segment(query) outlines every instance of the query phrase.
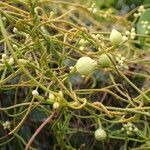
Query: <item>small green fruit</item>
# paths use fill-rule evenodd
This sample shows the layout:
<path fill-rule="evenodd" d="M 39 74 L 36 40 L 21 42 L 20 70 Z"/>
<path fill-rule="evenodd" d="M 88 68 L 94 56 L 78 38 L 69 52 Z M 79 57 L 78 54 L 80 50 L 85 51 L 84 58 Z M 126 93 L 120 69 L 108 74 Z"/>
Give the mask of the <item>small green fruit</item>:
<path fill-rule="evenodd" d="M 114 45 L 117 45 L 121 43 L 122 41 L 122 37 L 121 33 L 114 29 L 113 29 L 110 35 L 110 39 L 109 37 L 111 43 Z"/>
<path fill-rule="evenodd" d="M 112 61 L 110 60 L 110 58 L 112 59 L 113 58 L 111 54 L 109 54 L 107 55 L 104 53 L 104 54 L 100 55 L 100 57 L 99 57 L 99 64 L 102 65 L 103 67 L 108 67 L 111 66 L 112 63 Z M 109 57 L 111 57 L 109 58 Z M 109 56 L 109 57 L 108 56 Z"/>
<path fill-rule="evenodd" d="M 82 57 L 77 61 L 76 66 L 76 68 L 77 72 L 81 74 L 82 75 L 87 75 L 91 73 L 92 73 L 92 72 L 95 68 L 97 64 L 97 62 L 89 57 Z"/>
<path fill-rule="evenodd" d="M 94 134 L 95 135 L 95 139 L 99 141 L 105 140 L 107 136 L 106 132 L 104 132 L 106 131 L 100 128 L 96 130 Z"/>

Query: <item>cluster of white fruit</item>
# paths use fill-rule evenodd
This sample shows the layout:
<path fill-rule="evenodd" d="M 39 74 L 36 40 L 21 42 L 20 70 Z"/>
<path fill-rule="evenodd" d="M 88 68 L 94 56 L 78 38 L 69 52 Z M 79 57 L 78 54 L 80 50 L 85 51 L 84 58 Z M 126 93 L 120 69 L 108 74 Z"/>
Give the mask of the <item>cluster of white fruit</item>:
<path fill-rule="evenodd" d="M 98 62 L 87 56 L 83 57 L 82 57 L 79 59 L 78 59 L 76 64 L 75 67 L 78 73 L 79 73 L 84 76 L 88 75 L 93 72 L 97 65 L 99 64 L 103 67 L 110 67 L 113 61 L 113 56 L 109 53 L 104 53 L 99 56 L 99 60 Z M 113 29 L 110 35 L 109 39 L 112 45 L 116 46 L 128 39 L 126 36 L 122 36 L 121 33 L 114 29 Z M 117 57 L 118 67 L 119 68 L 120 66 L 126 68 L 129 66 L 125 65 L 124 64 L 124 60 L 125 58 L 121 56 L 122 57 Z M 81 39 L 79 43 L 84 46 L 86 43 L 86 41 L 82 39 Z M 132 35 L 134 30 L 135 32 L 135 29 L 133 30 L 132 28 Z M 97 36 L 94 37 L 97 38 Z"/>
<path fill-rule="evenodd" d="M 25 37 L 26 39 L 29 38 L 29 34 L 26 33 L 22 31 L 17 31 L 19 30 L 15 27 L 14 26 L 13 31 L 16 35 Z"/>
<path fill-rule="evenodd" d="M 94 13 L 95 13 L 99 10 L 95 7 L 96 4 L 94 2 L 88 10 Z"/>
<path fill-rule="evenodd" d="M 118 31 L 115 29 L 113 29 L 110 35 L 110 38 L 109 39 L 113 46 L 114 45 L 118 45 L 122 42 L 124 42 L 128 40 L 128 37 L 126 36 L 122 36 L 122 34 Z"/>
<path fill-rule="evenodd" d="M 145 10 L 144 6 L 142 4 L 138 9 L 138 13 L 134 13 L 134 17 L 138 17 L 141 16 L 141 15 Z"/>
<path fill-rule="evenodd" d="M 81 39 L 78 44 L 80 45 L 79 49 L 83 51 L 84 50 L 87 43 L 88 43 L 85 39 Z"/>
<path fill-rule="evenodd" d="M 149 34 L 150 32 L 150 25 L 148 21 L 141 21 L 142 26 L 145 30 L 145 34 Z"/>
<path fill-rule="evenodd" d="M 60 91 L 59 91 L 57 96 L 56 97 L 53 93 L 49 93 L 48 99 L 45 100 L 42 96 L 40 96 L 38 91 L 37 90 L 33 90 L 32 93 L 33 96 L 37 99 L 41 101 L 45 102 L 49 104 L 52 104 L 53 106 L 53 108 L 54 110 L 58 110 L 63 103 L 62 104 L 63 97 L 63 93 Z"/>
<path fill-rule="evenodd" d="M 78 48 L 82 51 L 83 51 L 88 43 L 89 42 L 85 39 L 79 39 L 81 40 L 77 43 L 81 46 Z M 102 41 L 98 40 L 100 39 L 100 36 L 102 40 L 102 36 L 99 34 L 93 34 L 91 35 L 94 41 L 98 41 L 102 43 L 103 45 Z"/>
<path fill-rule="evenodd" d="M 125 63 L 125 57 L 124 57 L 120 54 L 117 56 L 116 57 L 117 64 L 116 67 L 121 70 L 128 69 L 128 67 Z"/>
<path fill-rule="evenodd" d="M 112 13 L 112 9 L 109 9 L 103 12 L 105 12 L 103 15 L 104 19 L 105 18 L 111 15 Z"/>
<path fill-rule="evenodd" d="M 139 132 L 139 129 L 132 124 L 133 123 L 128 122 L 127 124 L 123 124 L 123 128 L 122 126 L 121 130 L 126 132 L 126 134 L 130 136 L 134 134 L 135 133 Z"/>
<path fill-rule="evenodd" d="M 131 28 L 131 31 L 126 31 L 125 33 L 127 37 L 133 40 L 134 38 L 135 40 L 136 35 L 135 28 Z"/>
<path fill-rule="evenodd" d="M 6 54 L 2 54 L 2 56 L 1 61 L 3 65 L 5 64 L 12 65 L 10 66 L 14 65 L 14 58 L 10 57 L 10 59 Z"/>
<path fill-rule="evenodd" d="M 10 129 L 11 125 L 12 124 L 8 121 L 7 121 L 2 124 L 4 129 Z"/>

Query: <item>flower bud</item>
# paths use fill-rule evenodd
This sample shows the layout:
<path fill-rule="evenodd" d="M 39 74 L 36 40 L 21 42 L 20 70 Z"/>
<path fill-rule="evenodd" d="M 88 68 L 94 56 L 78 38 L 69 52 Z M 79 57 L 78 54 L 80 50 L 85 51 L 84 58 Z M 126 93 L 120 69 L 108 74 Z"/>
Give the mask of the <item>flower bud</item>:
<path fill-rule="evenodd" d="M 7 55 L 6 54 L 2 54 L 2 62 L 5 62 L 7 58 Z"/>
<path fill-rule="evenodd" d="M 10 58 L 8 62 L 9 65 L 14 65 L 14 59 L 12 58 Z"/>
<path fill-rule="evenodd" d="M 53 105 L 53 109 L 56 110 L 60 107 L 60 104 L 57 102 L 56 101 Z"/>
<path fill-rule="evenodd" d="M 106 131 L 100 128 L 96 130 L 94 134 L 95 135 L 95 139 L 99 141 L 105 140 L 107 136 L 106 132 L 104 132 Z"/>
<path fill-rule="evenodd" d="M 4 129 L 10 129 L 11 125 L 12 124 L 8 121 L 7 121 L 2 124 Z"/>
<path fill-rule="evenodd" d="M 89 57 L 82 57 L 77 61 L 76 66 L 76 68 L 77 72 L 81 74 L 82 75 L 87 75 L 91 73 L 92 73 L 92 72 L 95 68 L 97 64 L 97 62 Z"/>
<path fill-rule="evenodd" d="M 48 101 L 51 103 L 54 103 L 56 99 L 55 95 L 51 93 L 49 93 L 49 97 Z"/>
<path fill-rule="evenodd" d="M 37 90 L 33 90 L 32 93 L 33 96 L 38 96 L 39 94 Z"/>
<path fill-rule="evenodd" d="M 122 37 L 121 33 L 114 29 L 113 29 L 110 35 L 110 39 L 109 37 L 111 43 L 114 45 L 117 45 L 121 43 L 122 41 Z"/>
<path fill-rule="evenodd" d="M 16 29 L 14 26 L 13 31 L 14 33 L 18 33 L 17 27 Z"/>

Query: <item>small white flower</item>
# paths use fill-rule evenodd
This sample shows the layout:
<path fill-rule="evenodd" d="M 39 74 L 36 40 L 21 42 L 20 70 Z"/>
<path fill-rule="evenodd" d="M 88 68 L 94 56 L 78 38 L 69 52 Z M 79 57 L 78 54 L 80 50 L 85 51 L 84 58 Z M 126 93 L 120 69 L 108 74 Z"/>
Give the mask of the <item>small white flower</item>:
<path fill-rule="evenodd" d="M 148 23 L 148 21 L 145 21 L 144 24 L 147 25 Z"/>
<path fill-rule="evenodd" d="M 71 70 L 75 68 L 72 66 L 69 67 L 70 71 Z"/>
<path fill-rule="evenodd" d="M 13 48 L 16 49 L 19 47 L 15 44 L 13 44 Z"/>
<path fill-rule="evenodd" d="M 141 26 L 144 28 L 146 28 L 146 25 L 144 24 Z"/>
<path fill-rule="evenodd" d="M 146 21 L 141 21 L 141 24 L 144 24 L 145 22 Z"/>
<path fill-rule="evenodd" d="M 134 132 L 138 132 L 139 130 L 139 129 L 135 127 L 134 130 Z"/>
<path fill-rule="evenodd" d="M 7 58 L 7 55 L 6 54 L 2 54 L 2 62 L 5 62 Z"/>
<path fill-rule="evenodd" d="M 49 97 L 48 101 L 52 103 L 54 103 L 56 99 L 55 95 L 51 93 L 49 93 Z"/>
<path fill-rule="evenodd" d="M 7 121 L 2 124 L 4 129 L 10 129 L 11 125 L 10 127 L 11 123 L 8 121 Z"/>
<path fill-rule="evenodd" d="M 38 96 L 39 94 L 37 90 L 33 90 L 32 93 L 33 96 Z"/>
<path fill-rule="evenodd" d="M 79 42 L 80 45 L 84 45 L 88 42 L 84 39 L 81 39 Z"/>
<path fill-rule="evenodd" d="M 122 125 L 126 128 L 127 126 L 127 124 Z"/>
<path fill-rule="evenodd" d="M 129 131 L 133 131 L 133 128 L 131 127 L 128 128 Z"/>
<path fill-rule="evenodd" d="M 126 129 L 123 127 L 122 126 L 121 131 L 124 131 Z"/>
<path fill-rule="evenodd" d="M 97 8 L 93 8 L 93 11 L 91 12 L 96 13 L 97 12 Z"/>
<path fill-rule="evenodd" d="M 149 34 L 149 31 L 147 30 L 146 29 L 145 34 Z"/>
<path fill-rule="evenodd" d="M 18 29 L 14 27 L 13 30 L 14 33 L 17 33 L 18 31 Z"/>
<path fill-rule="evenodd" d="M 125 132 L 128 134 L 126 135 L 132 135 L 132 132 L 130 131 Z"/>
<path fill-rule="evenodd" d="M 10 58 L 8 62 L 9 65 L 14 65 L 14 59 L 12 58 Z"/>
<path fill-rule="evenodd" d="M 122 42 L 124 42 L 128 40 L 128 37 L 127 36 L 123 36 L 122 38 Z"/>
<path fill-rule="evenodd" d="M 150 25 L 146 27 L 148 28 L 146 29 L 150 30 Z"/>
<path fill-rule="evenodd" d="M 123 60 L 120 59 L 118 62 L 119 64 L 123 64 Z"/>
<path fill-rule="evenodd" d="M 131 34 L 129 33 L 131 32 L 127 31 L 124 33 L 128 36 Z"/>
<path fill-rule="evenodd" d="M 56 110 L 60 107 L 60 104 L 57 102 L 56 101 L 53 105 L 53 109 Z"/>
<path fill-rule="evenodd" d="M 82 44 L 79 48 L 82 52 L 85 48 Z"/>
<path fill-rule="evenodd" d="M 121 57 L 121 60 L 124 61 L 125 59 L 125 57 Z"/>
<path fill-rule="evenodd" d="M 138 17 L 138 14 L 136 13 L 134 13 L 134 17 Z"/>
<path fill-rule="evenodd" d="M 128 122 L 127 125 L 128 127 L 132 127 L 134 125 L 130 122 Z"/>
<path fill-rule="evenodd" d="M 131 32 L 135 32 L 135 28 L 133 28 L 132 27 Z"/>
<path fill-rule="evenodd" d="M 142 5 L 138 8 L 138 12 L 141 13 L 145 11 L 144 6 Z"/>
<path fill-rule="evenodd" d="M 134 32 L 132 33 L 131 34 L 131 39 L 135 39 L 136 33 Z"/>

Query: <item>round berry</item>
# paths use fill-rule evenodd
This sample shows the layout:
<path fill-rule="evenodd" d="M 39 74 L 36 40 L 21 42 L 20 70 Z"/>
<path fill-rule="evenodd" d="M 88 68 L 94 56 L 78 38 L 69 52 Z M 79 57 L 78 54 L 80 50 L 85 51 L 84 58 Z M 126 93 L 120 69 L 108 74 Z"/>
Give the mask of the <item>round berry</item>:
<path fill-rule="evenodd" d="M 60 107 L 60 104 L 57 102 L 56 101 L 53 105 L 53 109 L 56 110 Z"/>
<path fill-rule="evenodd" d="M 77 61 L 76 66 L 76 68 L 77 72 L 81 74 L 82 75 L 87 75 L 91 73 L 92 73 L 92 72 L 95 68 L 97 64 L 97 62 L 89 57 L 82 57 Z"/>
<path fill-rule="evenodd" d="M 37 90 L 33 90 L 32 93 L 33 96 L 38 96 L 39 94 Z"/>
<path fill-rule="evenodd" d="M 107 136 L 106 132 L 104 132 L 106 131 L 100 128 L 96 130 L 94 134 L 95 135 L 95 139 L 99 141 L 105 140 Z"/>

